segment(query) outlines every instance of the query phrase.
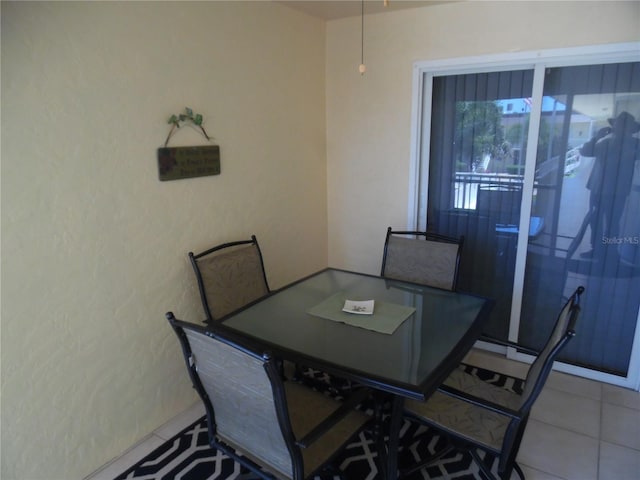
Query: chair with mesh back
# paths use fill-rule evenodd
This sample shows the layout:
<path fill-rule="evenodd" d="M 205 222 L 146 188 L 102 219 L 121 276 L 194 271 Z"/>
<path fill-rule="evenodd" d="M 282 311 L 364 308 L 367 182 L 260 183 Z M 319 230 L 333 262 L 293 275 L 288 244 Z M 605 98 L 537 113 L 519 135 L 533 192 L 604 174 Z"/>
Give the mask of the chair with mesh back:
<path fill-rule="evenodd" d="M 386 235 L 381 272 L 381 276 L 386 278 L 415 283 L 455 291 L 457 283 L 461 251 L 464 241 L 464 237 L 454 238 L 434 233 L 415 231 L 394 231 L 389 227 Z"/>
<path fill-rule="evenodd" d="M 268 294 L 269 292 L 261 251 L 256 238 L 253 234 L 251 239 L 231 242 L 218 245 L 200 253 L 196 254 L 189 252 L 189 257 L 195 273 L 207 322 L 218 320 L 228 314 Z"/>
<path fill-rule="evenodd" d="M 202 326 L 177 320 L 170 311 L 166 316 L 180 340 L 191 381 L 204 403 L 207 415 L 210 445 L 233 459 L 264 479 L 280 479 L 303 480 L 322 470 L 346 444 L 368 424 L 370 417 L 354 408 L 368 392 L 362 391 L 360 397 L 341 403 L 330 397 L 299 384 L 283 381 L 273 358 L 218 328 L 215 333 Z"/>
<path fill-rule="evenodd" d="M 485 382 L 459 369 L 455 370 L 426 402 L 406 401 L 405 406 L 406 415 L 441 432 L 450 440 L 446 448 L 417 465 L 401 473 L 403 477 L 408 475 L 436 460 L 452 450 L 468 451 L 488 478 L 497 478 L 478 454 L 479 449 L 498 457 L 497 477 L 504 480 L 510 479 L 513 469 L 524 480 L 524 474 L 516 462 L 516 458 L 532 405 L 540 394 L 558 354 L 575 334 L 575 326 L 580 312 L 579 301 L 584 288 L 579 286 L 560 311 L 553 329 L 546 343 L 539 353 L 510 342 L 503 342 L 530 354 L 537 355 L 529 369 L 525 380 L 522 396 Z"/>

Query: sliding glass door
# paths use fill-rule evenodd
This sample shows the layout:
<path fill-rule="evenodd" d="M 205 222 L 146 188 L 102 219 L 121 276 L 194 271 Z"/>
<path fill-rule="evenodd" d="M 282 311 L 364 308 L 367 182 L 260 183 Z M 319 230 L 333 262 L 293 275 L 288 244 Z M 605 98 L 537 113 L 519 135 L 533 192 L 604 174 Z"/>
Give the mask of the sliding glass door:
<path fill-rule="evenodd" d="M 496 299 L 494 312 L 485 330 L 486 334 L 507 339 L 514 279 L 517 232 L 523 183 L 524 158 L 521 154 L 526 143 L 526 133 L 530 112 L 525 100 L 532 96 L 533 70 L 521 70 L 484 73 L 440 76 L 433 78 L 432 115 L 426 223 L 428 230 L 455 236 L 465 235 L 464 253 L 460 266 L 459 288 Z"/>
<path fill-rule="evenodd" d="M 640 292 L 640 122 L 640 66 L 637 50 L 629 55 L 633 61 L 612 61 L 612 56 L 604 54 L 588 61 L 583 54 L 576 66 L 574 56 L 546 62 L 539 54 L 534 62 L 506 61 L 455 67 L 426 64 L 417 69 L 415 135 L 416 206 L 410 224 L 447 235 L 466 236 L 460 271 L 459 289 L 495 298 L 496 306 L 484 334 L 537 348 L 543 344 L 561 305 L 580 284 L 586 288 L 578 333 L 561 358 L 570 371 L 638 389 L 638 367 L 631 362 L 638 353 Z"/>
<path fill-rule="evenodd" d="M 581 284 L 589 290 L 584 299 L 579 335 L 570 343 L 563 357 L 567 362 L 624 377 L 628 374 L 640 303 L 640 217 L 638 211 L 640 188 L 640 141 L 638 137 L 640 113 L 640 62 L 619 63 L 549 68 L 545 74 L 543 95 L 562 107 L 550 113 L 543 111 L 542 116 L 548 127 L 552 147 L 547 151 L 538 149 L 536 161 L 536 189 L 531 217 L 543 219 L 546 225 L 538 239 L 529 238 L 527 251 L 520 325 L 518 340 L 535 347 L 544 343 L 540 319 L 552 319 L 554 311 L 547 303 L 558 303 L 554 296 L 565 297 Z"/>

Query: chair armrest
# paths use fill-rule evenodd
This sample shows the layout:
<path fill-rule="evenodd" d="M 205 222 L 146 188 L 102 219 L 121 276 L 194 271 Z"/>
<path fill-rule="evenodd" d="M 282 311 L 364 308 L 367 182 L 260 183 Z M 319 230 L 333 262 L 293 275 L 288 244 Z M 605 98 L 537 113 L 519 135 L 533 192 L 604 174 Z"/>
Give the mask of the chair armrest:
<path fill-rule="evenodd" d="M 500 404 L 475 396 L 454 388 L 443 384 L 438 389 L 438 391 L 450 396 L 496 413 L 504 415 L 513 418 L 520 418 L 521 415 L 518 411 Z"/>
<path fill-rule="evenodd" d="M 528 348 L 511 341 L 499 339 L 488 335 L 482 334 L 478 340 L 485 341 L 491 343 L 495 343 L 504 346 L 514 348 L 524 353 L 534 356 L 538 356 L 539 352 L 533 349 Z"/>
<path fill-rule="evenodd" d="M 304 436 L 295 443 L 302 448 L 307 448 L 325 434 L 346 416 L 356 408 L 372 391 L 368 388 L 361 388 L 351 395 L 334 411 Z"/>

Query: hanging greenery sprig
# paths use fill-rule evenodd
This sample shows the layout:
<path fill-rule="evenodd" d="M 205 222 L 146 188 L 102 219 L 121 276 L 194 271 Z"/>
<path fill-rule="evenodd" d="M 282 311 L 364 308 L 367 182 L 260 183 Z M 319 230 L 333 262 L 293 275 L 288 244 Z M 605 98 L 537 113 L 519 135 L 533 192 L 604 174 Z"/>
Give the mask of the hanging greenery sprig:
<path fill-rule="evenodd" d="M 199 128 L 201 132 L 207 140 L 213 139 L 208 135 L 203 126 L 203 116 L 200 114 L 195 114 L 191 108 L 186 107 L 184 113 L 177 115 L 172 115 L 167 122 L 172 125 L 171 129 L 165 141 L 164 147 L 167 147 L 168 142 L 175 130 L 180 128 L 184 123 L 190 123 Z"/>

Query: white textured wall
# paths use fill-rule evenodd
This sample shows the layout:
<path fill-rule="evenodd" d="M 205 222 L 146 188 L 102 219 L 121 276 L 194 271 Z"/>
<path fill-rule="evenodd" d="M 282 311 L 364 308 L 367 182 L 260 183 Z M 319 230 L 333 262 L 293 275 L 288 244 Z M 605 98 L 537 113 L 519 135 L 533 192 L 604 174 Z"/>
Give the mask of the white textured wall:
<path fill-rule="evenodd" d="M 636 41 L 640 39 L 640 2 L 512 1 L 473 1 L 438 5 L 365 16 L 364 39 L 366 73 L 362 78 L 358 72 L 360 57 L 360 17 L 332 21 L 327 24 L 327 147 L 329 224 L 329 265 L 379 274 L 385 233 L 388 226 L 406 227 L 409 186 L 411 110 L 413 63 L 419 61 L 598 44 Z"/>
<path fill-rule="evenodd" d="M 68 480 L 82 478 L 195 401 L 177 340 L 163 316 L 168 309 L 185 320 L 200 321 L 202 314 L 186 253 L 221 242 L 256 234 L 262 247 L 270 285 L 275 288 L 327 265 L 324 23 L 278 4 L 266 2 L 46 2 L 2 2 L 2 471 L 2 480 Z M 168 132 L 167 118 L 187 106 L 205 115 L 207 129 L 222 149 L 222 175 L 159 183 L 155 157 Z M 179 131 L 170 145 L 207 143 L 189 128 Z"/>

